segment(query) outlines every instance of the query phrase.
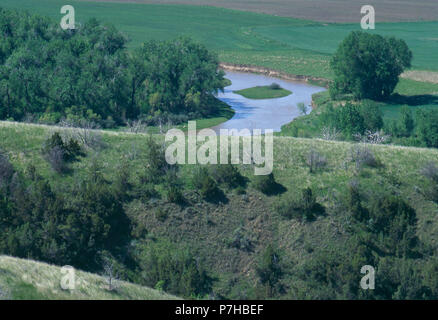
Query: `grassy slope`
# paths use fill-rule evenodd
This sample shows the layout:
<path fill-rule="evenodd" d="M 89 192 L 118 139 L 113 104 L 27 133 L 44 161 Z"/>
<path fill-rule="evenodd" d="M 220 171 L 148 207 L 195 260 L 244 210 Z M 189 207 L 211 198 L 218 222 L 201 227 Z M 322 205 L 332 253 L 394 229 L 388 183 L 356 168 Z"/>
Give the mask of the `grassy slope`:
<path fill-rule="evenodd" d="M 371 147 L 384 166 L 377 169 L 366 169 L 359 175 L 353 170 L 354 164 L 348 160 L 352 144 L 345 142 L 333 142 L 314 139 L 301 139 L 286 137 L 276 137 L 274 141 L 274 174 L 287 191 L 283 196 L 288 197 L 300 193 L 303 188 L 311 186 L 320 201 L 328 208 L 328 214 L 311 223 L 303 223 L 282 218 L 271 208 L 280 196 L 267 196 L 255 190 L 249 185 L 246 194 L 241 195 L 226 191 L 227 201 L 219 204 L 202 201 L 195 194 L 189 183 L 192 166 L 182 166 L 180 175 L 185 183 L 185 196 L 189 204 L 182 207 L 169 203 L 163 198 L 150 203 L 135 201 L 128 205 L 131 218 L 142 222 L 153 237 L 159 237 L 186 244 L 204 255 L 209 268 L 219 279 L 215 292 L 230 294 L 227 290 L 232 279 L 243 280 L 253 283 L 255 268 L 259 255 L 268 243 L 277 243 L 284 251 L 289 260 L 302 264 L 311 254 L 309 248 L 323 246 L 327 243 L 342 246 L 345 236 L 344 225 L 346 217 L 336 210 L 337 200 L 344 194 L 348 184 L 353 179 L 359 180 L 371 198 L 373 192 L 397 192 L 416 209 L 419 220 L 418 231 L 419 237 L 432 245 L 438 245 L 438 222 L 435 218 L 438 211 L 438 205 L 425 200 L 417 186 L 424 186 L 424 178 L 417 172 L 426 162 L 438 160 L 438 150 L 376 145 Z M 24 168 L 31 163 L 46 177 L 50 178 L 55 190 L 73 182 L 76 176 L 81 176 L 90 165 L 93 157 L 92 153 L 81 161 L 73 165 L 74 173 L 66 175 L 58 175 L 52 172 L 42 157 L 40 149 L 43 142 L 53 128 L 41 126 L 0 122 L 0 148 L 6 150 L 14 166 Z M 134 178 L 144 164 L 143 154 L 145 135 L 105 132 L 103 137 L 108 146 L 95 155 L 103 167 L 104 175 L 111 179 L 122 161 L 129 163 Z M 307 154 L 312 148 L 327 156 L 328 168 L 315 174 L 310 174 L 305 162 Z M 254 247 L 249 251 L 240 250 L 226 245 L 239 227 L 251 241 Z M 158 221 L 154 214 L 157 207 L 169 213 L 166 221 Z M 253 179 L 253 168 L 247 165 L 238 167 L 249 179 Z M 138 155 L 132 156 L 135 150 Z"/>
<path fill-rule="evenodd" d="M 277 89 L 273 89 L 268 86 L 258 86 L 256 87 L 250 88 L 234 91 L 233 92 L 241 95 L 249 99 L 271 99 L 284 97 L 290 95 L 292 92 L 288 90 L 281 88 Z"/>
<path fill-rule="evenodd" d="M 58 299 L 67 300 L 72 299 L 77 300 L 82 299 L 103 300 L 116 299 L 165 300 L 170 300 L 177 299 L 177 297 L 160 292 L 159 291 L 125 282 L 118 282 L 116 290 L 108 291 L 105 279 L 98 275 L 76 270 L 75 272 L 77 287 L 75 290 L 62 290 L 60 285 L 63 274 L 60 267 L 30 260 L 20 259 L 7 256 L 0 256 L 0 287 L 4 290 L 8 291 L 10 299 L 41 300 L 51 300 Z"/>

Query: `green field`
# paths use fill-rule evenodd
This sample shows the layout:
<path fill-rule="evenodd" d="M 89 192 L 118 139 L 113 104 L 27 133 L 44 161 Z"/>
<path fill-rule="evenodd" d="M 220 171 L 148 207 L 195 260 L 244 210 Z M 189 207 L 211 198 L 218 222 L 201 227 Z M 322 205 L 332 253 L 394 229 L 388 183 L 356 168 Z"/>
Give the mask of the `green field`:
<path fill-rule="evenodd" d="M 256 87 L 233 91 L 235 93 L 244 96 L 245 98 L 252 99 L 271 99 L 284 97 L 289 95 L 293 93 L 292 92 L 288 90 L 282 88 L 278 88 L 274 89 L 270 86 L 256 86 Z"/>
<path fill-rule="evenodd" d="M 209 48 L 218 52 L 221 60 L 225 62 L 251 64 L 272 68 L 290 73 L 316 76 L 328 78 L 332 77 L 328 64 L 330 55 L 349 31 L 361 29 L 359 24 L 324 24 L 316 22 L 212 7 L 177 5 L 152 5 L 129 3 L 117 3 L 70 1 L 75 8 L 77 22 L 83 22 L 92 17 L 112 23 L 129 36 L 132 41 L 129 47 L 136 47 L 141 43 L 149 39 L 170 39 L 182 35 L 188 35 L 202 42 Z M 376 32 L 401 38 L 405 40 L 414 52 L 413 66 L 415 69 L 438 70 L 438 60 L 435 55 L 438 50 L 438 22 L 416 22 L 412 23 L 378 23 Z M 5 7 L 25 9 L 61 20 L 60 7 L 66 3 L 61 0 L 39 0 L 37 6 L 33 0 L 3 0 L 1 6 Z"/>

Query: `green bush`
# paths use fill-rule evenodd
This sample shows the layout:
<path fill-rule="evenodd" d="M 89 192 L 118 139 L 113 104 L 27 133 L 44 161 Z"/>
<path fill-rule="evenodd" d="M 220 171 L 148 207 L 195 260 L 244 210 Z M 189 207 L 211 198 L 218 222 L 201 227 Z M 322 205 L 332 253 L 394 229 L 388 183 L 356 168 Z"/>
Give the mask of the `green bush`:
<path fill-rule="evenodd" d="M 315 219 L 319 215 L 324 214 L 325 208 L 317 202 L 315 196 L 310 188 L 307 188 L 302 191 L 301 197 L 295 198 L 287 196 L 282 198 L 281 200 L 274 205 L 275 211 L 282 216 L 290 219 L 294 219 L 310 221 Z"/>
<path fill-rule="evenodd" d="M 212 165 L 209 169 L 210 174 L 219 184 L 223 184 L 230 188 L 236 188 L 240 186 L 245 186 L 245 178 L 240 174 L 239 170 L 235 165 L 229 164 L 218 164 L 216 165 Z"/>
<path fill-rule="evenodd" d="M 201 296 L 211 293 L 212 287 L 213 279 L 204 267 L 201 259 L 187 248 L 178 247 L 170 242 L 162 240 L 153 243 L 141 244 L 136 247 L 135 254 L 135 258 L 141 271 L 141 283 L 154 288 L 158 283 L 164 291 L 184 297 L 189 298 L 196 296 Z"/>
<path fill-rule="evenodd" d="M 168 219 L 168 212 L 165 210 L 161 208 L 157 208 L 155 211 L 155 217 L 158 221 L 163 222 Z"/>
<path fill-rule="evenodd" d="M 273 90 L 277 90 L 282 89 L 280 85 L 277 83 L 273 83 L 269 85 L 269 88 Z"/>
<path fill-rule="evenodd" d="M 195 169 L 194 174 L 192 178 L 192 183 L 193 185 L 201 196 L 202 197 L 207 200 L 214 200 L 221 196 L 221 192 L 216 181 L 210 176 L 209 171 L 206 167 L 199 167 Z"/>
<path fill-rule="evenodd" d="M 140 183 L 157 183 L 162 182 L 165 176 L 167 170 L 171 167 L 166 161 L 165 156 L 165 152 L 164 147 L 156 142 L 151 134 L 146 140 L 145 163 L 143 172 L 140 175 Z"/>
<path fill-rule="evenodd" d="M 275 180 L 274 175 L 272 172 L 268 175 L 255 175 L 252 181 L 253 187 L 257 190 L 263 193 L 268 195 L 273 194 L 277 191 L 278 185 L 276 181 Z"/>
<path fill-rule="evenodd" d="M 417 114 L 417 133 L 418 137 L 423 144 L 428 147 L 438 148 L 438 113 L 433 110 L 419 110 Z"/>

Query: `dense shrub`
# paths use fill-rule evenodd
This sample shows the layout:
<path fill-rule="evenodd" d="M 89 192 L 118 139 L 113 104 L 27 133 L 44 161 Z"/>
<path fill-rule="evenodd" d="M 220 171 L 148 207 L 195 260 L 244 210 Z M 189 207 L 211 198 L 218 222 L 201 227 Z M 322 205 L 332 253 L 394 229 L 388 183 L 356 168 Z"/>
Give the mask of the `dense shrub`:
<path fill-rule="evenodd" d="M 255 189 L 263 193 L 268 195 L 276 193 L 278 186 L 277 182 L 275 180 L 274 175 L 271 171 L 271 173 L 267 175 L 255 175 L 252 180 L 252 184 Z"/>
<path fill-rule="evenodd" d="M 0 150 L 0 188 L 4 185 L 8 183 L 10 179 L 11 179 L 14 172 L 14 169 L 8 158 L 5 153 Z"/>
<path fill-rule="evenodd" d="M 49 163 L 54 171 L 58 173 L 62 173 L 66 171 L 68 167 L 67 163 L 77 160 L 77 156 L 86 156 L 78 142 L 72 138 L 67 142 L 63 141 L 63 140 L 58 132 L 55 132 L 52 136 L 47 139 L 44 144 L 42 149 L 43 155 Z"/>
<path fill-rule="evenodd" d="M 313 189 L 307 188 L 302 191 L 301 197 L 283 197 L 279 202 L 275 204 L 275 210 L 282 216 L 291 219 L 305 220 L 310 221 L 315 219 L 319 215 L 324 214 L 325 210 L 323 206 L 316 201 L 316 198 L 313 194 Z"/>
<path fill-rule="evenodd" d="M 180 114 L 194 118 L 203 115 L 208 115 L 217 111 L 217 104 L 213 102 L 215 93 L 224 88 L 223 71 L 218 70 L 218 58 L 202 45 L 187 38 L 181 38 L 169 41 L 149 41 L 131 53 L 126 51 L 127 38 L 111 25 L 103 24 L 94 19 L 77 26 L 74 31 L 61 29 L 58 22 L 40 16 L 12 10 L 0 9 L 0 23 L 4 31 L 0 40 L 0 119 L 28 120 L 49 123 L 55 123 L 63 119 L 74 123 L 89 121 L 97 123 L 103 127 L 113 127 L 117 124 L 124 124 L 127 119 L 150 118 L 158 124 L 157 119 L 163 120 L 175 114 Z"/>
<path fill-rule="evenodd" d="M 154 288 L 159 282 L 162 289 L 167 292 L 187 298 L 203 296 L 210 293 L 212 287 L 213 279 L 203 266 L 202 262 L 197 259 L 193 252 L 185 248 L 181 248 L 166 241 L 159 241 L 155 243 L 140 244 L 136 249 L 135 258 L 141 270 L 141 280 L 143 284 Z"/>
<path fill-rule="evenodd" d="M 364 125 L 365 129 L 375 132 L 383 128 L 384 123 L 383 120 L 383 113 L 381 109 L 378 104 L 370 100 L 365 100 L 360 102 L 360 112 L 364 120 Z"/>
<path fill-rule="evenodd" d="M 216 165 L 212 165 L 209 169 L 209 171 L 217 183 L 226 185 L 229 188 L 236 188 L 240 186 L 244 186 L 246 181 L 239 171 L 239 170 L 235 165 L 229 164 L 218 164 Z"/>
<path fill-rule="evenodd" d="M 173 167 L 173 168 L 167 171 L 164 181 L 164 187 L 167 199 L 170 202 L 180 204 L 184 202 L 184 198 L 182 193 L 183 185 L 179 178 L 177 174 L 177 168 L 179 167 Z"/>
<path fill-rule="evenodd" d="M 281 284 L 281 280 L 284 274 L 281 258 L 282 258 L 280 252 L 271 245 L 268 245 L 262 254 L 259 260 L 256 268 L 256 272 L 259 279 L 262 285 L 265 289 L 261 298 L 270 298 L 283 291 L 283 288 Z"/>
<path fill-rule="evenodd" d="M 360 105 L 355 105 L 350 103 L 346 103 L 345 106 L 341 106 L 335 109 L 333 123 L 333 127 L 340 129 L 344 134 L 346 138 L 351 138 L 357 133 L 362 133 L 366 130 L 365 124 L 365 120 L 362 114 Z"/>
<path fill-rule="evenodd" d="M 170 167 L 165 158 L 165 153 L 164 146 L 159 144 L 155 140 L 151 134 L 146 140 L 145 161 L 144 169 L 140 176 L 140 184 L 149 183 L 154 183 L 161 182 L 165 175 L 168 168 Z"/>
<path fill-rule="evenodd" d="M 221 192 L 215 180 L 210 176 L 209 172 L 206 167 L 201 167 L 195 171 L 193 179 L 193 183 L 195 187 L 201 196 L 205 199 L 210 200 L 214 200 L 221 196 Z"/>
<path fill-rule="evenodd" d="M 438 148 L 438 113 L 433 110 L 419 110 L 417 114 L 417 133 L 418 137 L 423 144 L 428 147 Z"/>
<path fill-rule="evenodd" d="M 281 89 L 281 86 L 277 83 L 273 83 L 269 85 L 269 88 L 273 90 L 277 90 Z"/>

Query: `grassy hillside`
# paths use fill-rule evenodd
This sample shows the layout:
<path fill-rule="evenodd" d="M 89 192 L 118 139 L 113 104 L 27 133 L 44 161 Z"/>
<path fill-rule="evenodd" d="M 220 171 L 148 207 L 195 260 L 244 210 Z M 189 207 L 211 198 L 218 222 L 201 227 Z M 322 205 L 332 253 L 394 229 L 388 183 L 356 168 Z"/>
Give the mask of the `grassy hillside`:
<path fill-rule="evenodd" d="M 311 280 L 306 280 L 306 271 L 322 252 L 328 251 L 347 256 L 351 237 L 348 225 L 351 218 L 342 208 L 343 200 L 352 180 L 359 184 L 366 205 L 386 194 L 397 195 L 415 209 L 418 220 L 416 234 L 427 248 L 434 248 L 438 243 L 438 204 L 427 199 L 424 192 L 428 180 L 418 172 L 427 163 L 438 159 L 438 150 L 378 145 L 366 146 L 377 160 L 378 165 L 357 169 L 353 157 L 356 144 L 352 143 L 283 137 L 276 137 L 274 141 L 274 175 L 281 186 L 279 194 L 267 196 L 254 188 L 253 166 L 240 164 L 237 169 L 249 180 L 245 190 L 221 188 L 224 194 L 219 202 L 205 201 L 192 184 L 195 165 L 181 165 L 177 179 L 182 181 L 181 189 L 184 196 L 184 204 L 176 204 L 167 200 L 162 184 L 156 184 L 155 189 L 159 193 L 148 200 L 136 199 L 125 204 L 126 212 L 136 229 L 145 231 L 148 241 L 170 241 L 178 246 L 192 248 L 203 261 L 215 279 L 213 290 L 217 296 L 231 298 L 262 297 L 254 293 L 258 282 L 257 269 L 268 244 L 274 244 L 282 253 L 282 260 L 287 271 L 282 280 L 290 298 L 304 298 L 303 294 L 313 297 L 309 287 Z M 96 152 L 90 150 L 85 158 L 73 164 L 70 173 L 58 174 L 51 170 L 40 151 L 44 140 L 57 128 L 2 122 L 0 130 L 0 149 L 4 150 L 15 167 L 25 171 L 30 164 L 34 165 L 37 171 L 49 180 L 54 190 L 68 190 L 97 160 L 107 181 L 113 181 L 118 172 L 121 163 L 128 165 L 131 183 L 135 183 L 147 161 L 144 156 L 146 136 L 141 134 L 101 132 L 106 147 Z M 326 208 L 326 213 L 309 222 L 286 218 L 280 215 L 274 208 L 279 201 L 297 198 L 306 187 L 311 187 L 318 202 Z M 314 150 L 325 157 L 327 165 L 311 174 L 306 163 L 310 150 Z M 160 141 L 164 138 L 158 134 L 155 138 Z M 414 260 L 421 264 L 429 260 Z"/>
<path fill-rule="evenodd" d="M 328 66 L 329 58 L 345 35 L 351 31 L 360 29 L 359 23 L 351 24 L 324 24 L 316 22 L 212 7 L 177 5 L 149 5 L 133 3 L 119 3 L 72 1 L 76 11 L 76 21 L 80 23 L 92 17 L 113 23 L 118 29 L 126 33 L 132 40 L 129 46 L 134 47 L 149 39 L 170 39 L 180 35 L 188 35 L 202 42 L 210 49 L 219 52 L 222 62 L 250 64 L 267 67 L 294 74 L 302 74 L 329 78 L 332 76 Z M 434 55 L 438 48 L 436 32 L 438 22 L 415 22 L 411 23 L 388 23 L 378 24 L 375 32 L 404 39 L 414 52 L 413 66 L 417 69 L 438 70 L 438 65 Z M 37 7 L 33 0 L 3 0 L 1 6 L 9 8 L 19 8 L 50 16 L 58 20 L 61 18 L 60 7 L 65 4 L 62 0 L 39 0 Z"/>
<path fill-rule="evenodd" d="M 172 300 L 177 298 L 159 291 L 122 281 L 117 282 L 117 288 L 111 291 L 108 290 L 107 280 L 104 277 L 94 274 L 77 270 L 75 271 L 76 281 L 78 284 L 76 290 L 63 290 L 60 285 L 62 276 L 61 267 L 31 260 L 22 259 L 1 255 L 0 258 L 0 287 L 5 294 L 2 298 L 18 300 L 55 300 L 59 299 L 66 300 L 74 300 L 87 299 L 98 300 L 102 299 L 107 300 L 111 299 Z"/>

